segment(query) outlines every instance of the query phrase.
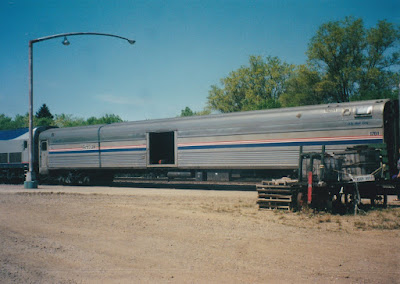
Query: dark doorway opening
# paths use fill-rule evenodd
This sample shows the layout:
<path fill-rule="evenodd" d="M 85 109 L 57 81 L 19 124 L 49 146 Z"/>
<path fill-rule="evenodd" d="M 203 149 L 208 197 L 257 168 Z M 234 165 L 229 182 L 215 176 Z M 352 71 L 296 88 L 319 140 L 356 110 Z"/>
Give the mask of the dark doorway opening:
<path fill-rule="evenodd" d="M 162 164 L 175 164 L 175 132 L 163 132 L 161 133 L 149 133 L 149 159 L 151 165 Z"/>

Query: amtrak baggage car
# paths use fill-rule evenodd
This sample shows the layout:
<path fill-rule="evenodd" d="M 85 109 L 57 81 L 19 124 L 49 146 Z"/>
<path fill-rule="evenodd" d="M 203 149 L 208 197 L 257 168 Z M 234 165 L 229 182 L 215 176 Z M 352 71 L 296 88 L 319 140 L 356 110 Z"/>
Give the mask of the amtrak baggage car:
<path fill-rule="evenodd" d="M 320 151 L 323 144 L 327 152 L 332 153 L 356 145 L 367 145 L 384 149 L 386 153 L 391 172 L 395 172 L 395 160 L 398 154 L 399 121 L 397 101 L 375 100 L 357 102 L 323 105 L 201 116 L 151 120 L 74 128 L 50 129 L 40 134 L 40 174 L 66 175 L 83 177 L 98 174 L 111 176 L 116 173 L 123 172 L 147 174 L 153 172 L 191 177 L 200 172 L 211 179 L 213 174 L 224 173 L 239 175 L 246 172 L 255 171 L 268 178 L 268 170 L 292 170 L 298 168 L 299 158 L 299 148 L 303 145 L 303 151 Z"/>

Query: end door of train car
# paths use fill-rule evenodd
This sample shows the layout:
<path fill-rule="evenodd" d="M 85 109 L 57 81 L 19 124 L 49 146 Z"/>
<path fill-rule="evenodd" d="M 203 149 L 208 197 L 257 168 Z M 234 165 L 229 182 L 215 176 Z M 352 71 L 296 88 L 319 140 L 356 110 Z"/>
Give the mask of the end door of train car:
<path fill-rule="evenodd" d="M 398 173 L 397 166 L 397 160 L 399 159 L 400 139 L 400 131 L 399 126 L 400 128 L 399 115 L 399 100 L 392 100 L 394 101 L 389 101 L 385 104 L 384 113 L 384 142 L 387 148 L 387 156 L 390 174 L 391 176 Z"/>
<path fill-rule="evenodd" d="M 40 141 L 39 149 L 40 147 L 39 164 L 39 172 L 42 174 L 47 174 L 48 172 L 48 141 L 46 140 L 45 140 Z"/>

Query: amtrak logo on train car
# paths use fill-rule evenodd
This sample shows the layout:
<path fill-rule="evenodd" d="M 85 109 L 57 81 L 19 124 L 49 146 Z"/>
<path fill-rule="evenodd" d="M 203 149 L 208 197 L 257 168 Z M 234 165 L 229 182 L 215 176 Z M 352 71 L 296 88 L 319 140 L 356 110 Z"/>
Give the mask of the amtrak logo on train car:
<path fill-rule="evenodd" d="M 83 146 L 82 144 L 82 149 L 87 150 L 92 150 L 96 149 L 96 146 L 94 145 L 90 145 L 84 144 Z"/>

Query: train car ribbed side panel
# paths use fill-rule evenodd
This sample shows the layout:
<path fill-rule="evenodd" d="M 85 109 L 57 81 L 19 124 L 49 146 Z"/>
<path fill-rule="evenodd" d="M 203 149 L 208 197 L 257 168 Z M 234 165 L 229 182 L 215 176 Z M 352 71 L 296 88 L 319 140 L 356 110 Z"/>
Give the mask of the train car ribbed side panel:
<path fill-rule="evenodd" d="M 178 161 L 179 167 L 187 168 L 196 167 L 203 168 L 207 167 L 212 168 L 275 168 L 296 168 L 298 165 L 298 159 L 299 147 L 293 147 L 288 149 L 287 147 L 276 147 L 269 149 L 261 148 L 239 149 L 217 149 L 197 150 L 199 149 L 179 151 L 178 154 Z"/>
<path fill-rule="evenodd" d="M 145 168 L 146 166 L 146 151 L 139 151 L 141 152 L 125 153 L 102 153 L 101 158 L 102 158 L 102 162 L 101 167 L 104 168 Z"/>
<path fill-rule="evenodd" d="M 86 154 L 78 153 L 76 154 L 63 154 L 49 155 L 48 165 L 49 169 L 58 169 L 56 168 L 65 169 L 92 168 L 99 168 L 99 157 L 98 153 L 94 153 Z"/>
<path fill-rule="evenodd" d="M 116 141 L 102 141 L 100 150 L 101 156 L 101 168 L 146 168 L 146 140 L 122 141 L 118 141 L 116 138 Z"/>

